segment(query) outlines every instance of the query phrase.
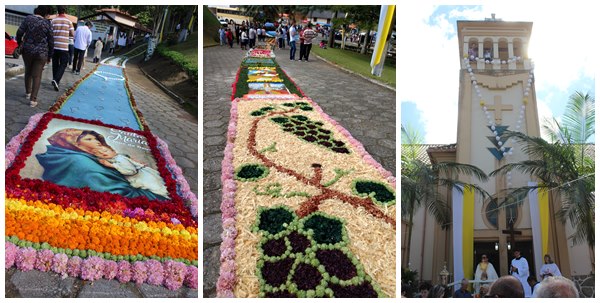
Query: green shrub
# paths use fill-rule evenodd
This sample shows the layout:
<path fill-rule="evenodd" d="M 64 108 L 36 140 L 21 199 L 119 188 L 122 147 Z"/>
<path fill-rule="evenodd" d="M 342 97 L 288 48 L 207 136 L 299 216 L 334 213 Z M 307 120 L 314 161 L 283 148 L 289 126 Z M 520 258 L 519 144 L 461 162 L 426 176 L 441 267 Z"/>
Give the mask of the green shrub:
<path fill-rule="evenodd" d="M 198 77 L 198 67 L 194 63 L 189 61 L 184 55 L 180 53 L 175 51 L 169 50 L 161 43 L 155 50 L 162 56 L 169 58 L 173 62 L 184 69 L 188 74 L 192 78 L 197 81 Z"/>

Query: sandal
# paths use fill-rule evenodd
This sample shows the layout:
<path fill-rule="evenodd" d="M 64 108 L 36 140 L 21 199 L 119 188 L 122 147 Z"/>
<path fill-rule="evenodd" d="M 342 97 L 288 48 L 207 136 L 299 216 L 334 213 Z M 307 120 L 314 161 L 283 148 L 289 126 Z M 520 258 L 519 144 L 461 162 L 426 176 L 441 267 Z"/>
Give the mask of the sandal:
<path fill-rule="evenodd" d="M 32 107 L 32 108 L 37 106 L 38 104 L 38 102 L 33 100 L 31 100 L 30 103 L 30 107 Z"/>

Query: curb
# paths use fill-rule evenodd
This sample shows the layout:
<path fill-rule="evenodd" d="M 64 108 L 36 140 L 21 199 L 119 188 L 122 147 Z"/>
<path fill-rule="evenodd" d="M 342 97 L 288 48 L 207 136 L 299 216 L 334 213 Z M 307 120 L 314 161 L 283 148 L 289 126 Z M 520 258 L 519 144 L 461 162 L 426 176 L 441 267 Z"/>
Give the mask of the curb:
<path fill-rule="evenodd" d="M 155 84 L 158 86 L 166 93 L 171 97 L 177 101 L 180 105 L 187 103 L 187 102 L 170 90 L 157 80 L 155 79 L 147 73 L 145 71 L 142 67 L 139 67 L 143 74 Z"/>
<path fill-rule="evenodd" d="M 368 77 L 364 76 L 360 74 L 345 68 L 330 61 L 316 54 L 314 54 L 314 56 L 321 60 L 326 62 L 327 63 L 345 71 L 349 73 L 360 77 L 370 82 L 383 87 L 392 91 L 396 92 L 396 89 L 388 85 Z"/>
<path fill-rule="evenodd" d="M 25 69 L 23 65 L 17 65 L 19 66 L 8 68 L 5 72 L 5 78 L 13 77 L 24 73 L 25 71 Z"/>

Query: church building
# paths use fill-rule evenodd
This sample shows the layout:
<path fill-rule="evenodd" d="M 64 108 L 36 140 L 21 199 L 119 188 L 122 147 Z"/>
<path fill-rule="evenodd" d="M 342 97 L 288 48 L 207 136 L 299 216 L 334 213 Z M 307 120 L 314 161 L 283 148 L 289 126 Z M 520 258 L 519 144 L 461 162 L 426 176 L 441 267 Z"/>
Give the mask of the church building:
<path fill-rule="evenodd" d="M 413 216 L 412 240 L 409 246 L 407 232 L 408 221 L 403 217 L 401 247 L 402 267 L 417 271 L 421 280 L 436 284 L 441 283 L 439 274 L 445 270 L 450 274 L 449 282 L 459 281 L 463 278 L 473 281 L 475 271 L 482 255 L 486 255 L 497 271 L 498 276 L 508 275 L 513 253 L 516 247 L 528 261 L 530 274 L 535 276 L 540 281 L 539 271 L 544 262 L 544 255 L 549 254 L 560 269 L 562 275 L 574 281 L 583 296 L 590 296 L 587 286 L 591 284 L 591 291 L 593 295 L 594 252 L 586 244 L 574 245 L 568 237 L 574 233 L 570 221 L 563 225 L 555 215 L 559 207 L 559 201 L 553 193 L 535 190 L 522 197 L 520 202 L 504 207 L 498 207 L 498 201 L 503 201 L 505 189 L 537 184 L 533 177 L 514 171 L 508 175 L 492 177 L 486 182 L 479 182 L 469 177 L 459 176 L 460 181 L 476 184 L 491 194 L 491 198 L 483 198 L 467 190 L 461 192 L 440 187 L 440 191 L 451 210 L 452 219 L 449 228 L 443 229 L 423 206 Z M 533 26 L 533 22 L 505 22 L 493 16 L 482 21 L 457 21 L 458 53 L 456 59 L 460 61 L 457 143 L 449 145 L 423 145 L 425 160 L 432 163 L 455 162 L 474 165 L 488 174 L 508 163 L 519 162 L 529 159 L 519 144 L 510 140 L 503 142 L 502 133 L 507 130 L 522 132 L 529 136 L 541 137 L 536 96 L 534 65 L 527 52 Z"/>

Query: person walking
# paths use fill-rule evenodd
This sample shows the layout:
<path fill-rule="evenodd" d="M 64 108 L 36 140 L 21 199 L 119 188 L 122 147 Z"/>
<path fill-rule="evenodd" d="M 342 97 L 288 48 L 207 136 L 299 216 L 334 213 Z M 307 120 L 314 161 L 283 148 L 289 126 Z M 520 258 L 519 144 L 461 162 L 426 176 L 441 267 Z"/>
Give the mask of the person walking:
<path fill-rule="evenodd" d="M 305 54 L 306 47 L 304 43 L 304 32 L 306 29 L 306 27 L 303 27 L 300 32 L 299 35 L 300 53 L 300 58 L 299 58 L 301 62 L 303 61 Z"/>
<path fill-rule="evenodd" d="M 108 37 L 107 42 L 109 49 L 108 53 L 110 54 L 114 54 L 115 44 L 114 36 L 111 33 Z"/>
<path fill-rule="evenodd" d="M 34 15 L 28 15 L 18 28 L 16 37 L 18 45 L 22 50 L 23 59 L 25 67 L 25 83 L 26 97 L 30 102 L 30 107 L 38 106 L 37 97 L 41 81 L 42 73 L 45 64 L 49 63 L 53 55 L 54 47 L 53 32 L 52 27 L 49 21 L 45 19 L 51 12 L 50 6 L 44 5 L 40 5 L 34 11 Z"/>
<path fill-rule="evenodd" d="M 101 37 L 98 37 L 98 38 L 95 44 L 94 57 L 94 63 L 98 63 L 101 59 L 102 50 L 104 45 L 103 44 Z"/>
<path fill-rule="evenodd" d="M 83 62 L 85 58 L 86 51 L 92 41 L 92 35 L 90 29 L 92 25 L 90 21 L 86 21 L 84 26 L 79 26 L 75 32 L 74 47 L 74 52 L 73 73 L 79 76 L 82 66 Z"/>
<path fill-rule="evenodd" d="M 309 56 L 312 46 L 312 44 L 313 38 L 317 37 L 317 33 L 312 29 L 312 25 L 309 23 L 303 33 L 304 41 L 304 58 L 307 63 L 308 61 Z"/>
<path fill-rule="evenodd" d="M 245 30 L 241 30 L 241 48 L 242 50 L 246 50 L 247 48 L 248 40 L 248 36 Z"/>
<path fill-rule="evenodd" d="M 228 28 L 226 30 L 226 36 L 227 42 L 231 49 L 232 47 L 233 49 L 233 35 L 232 31 Z"/>
<path fill-rule="evenodd" d="M 220 27 L 222 28 L 219 28 L 220 46 L 223 46 L 225 43 L 226 36 L 225 35 L 225 31 L 224 27 Z"/>
<path fill-rule="evenodd" d="M 74 37 L 74 28 L 72 23 L 66 16 L 66 6 L 60 4 L 57 8 L 58 16 L 51 21 L 53 31 L 54 47 L 54 52 L 52 58 L 52 65 L 53 79 L 51 83 L 56 92 L 59 90 L 59 85 L 69 61 L 69 42 L 72 37 Z"/>
<path fill-rule="evenodd" d="M 293 23 L 291 23 L 290 30 L 289 29 L 290 56 L 290 60 L 294 61 L 295 60 L 296 46 L 297 32 L 295 27 Z"/>
<path fill-rule="evenodd" d="M 253 25 L 252 27 L 250 27 L 248 36 L 249 38 L 249 47 L 250 49 L 254 48 L 254 46 L 256 42 L 257 33 Z"/>
<path fill-rule="evenodd" d="M 69 37 L 69 43 L 68 50 L 69 54 L 68 63 L 68 67 L 71 67 L 72 65 L 74 53 L 74 35 L 73 37 Z"/>

